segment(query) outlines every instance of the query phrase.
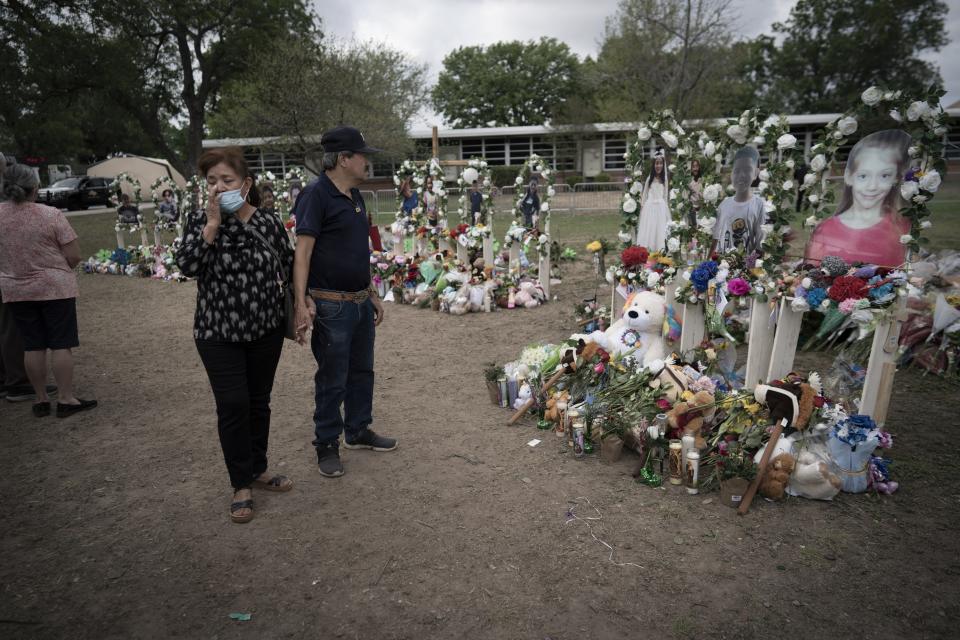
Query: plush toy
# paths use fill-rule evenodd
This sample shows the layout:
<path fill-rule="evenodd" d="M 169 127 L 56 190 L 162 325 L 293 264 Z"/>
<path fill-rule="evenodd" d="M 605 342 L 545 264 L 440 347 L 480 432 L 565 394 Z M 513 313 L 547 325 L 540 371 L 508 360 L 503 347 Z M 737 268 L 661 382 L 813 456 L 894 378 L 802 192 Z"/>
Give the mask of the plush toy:
<path fill-rule="evenodd" d="M 457 292 L 453 300 L 449 305 L 449 311 L 451 315 L 463 315 L 467 313 L 469 309 L 469 285 L 464 284 Z"/>
<path fill-rule="evenodd" d="M 530 281 L 524 281 L 519 284 L 519 290 L 516 292 L 514 300 L 516 306 L 523 306 L 526 308 L 534 308 L 540 305 L 545 298 L 542 287 Z"/>
<path fill-rule="evenodd" d="M 759 490 L 762 495 L 773 500 L 779 500 L 783 499 L 791 474 L 795 468 L 796 460 L 793 456 L 787 453 L 782 453 L 771 459 L 764 474 Z"/>
<path fill-rule="evenodd" d="M 610 353 L 621 355 L 628 353 L 646 366 L 665 357 L 665 342 L 662 334 L 665 311 L 664 297 L 649 291 L 642 291 L 630 295 L 625 303 L 623 316 L 615 322 L 604 332 L 596 331 L 585 337 L 590 341 L 597 342 Z"/>
<path fill-rule="evenodd" d="M 674 431 L 679 431 L 681 435 L 693 435 L 696 440 L 695 446 L 699 449 L 705 448 L 706 444 L 702 434 L 702 428 L 711 424 L 715 416 L 714 395 L 705 391 L 698 391 L 689 400 L 677 402 L 667 414 L 668 423 Z"/>
<path fill-rule="evenodd" d="M 756 385 L 754 392 L 755 399 L 769 408 L 771 422 L 775 424 L 786 418 L 786 426 L 799 430 L 805 429 L 813 412 L 815 399 L 820 390 L 819 377 L 812 373 L 808 382 L 793 382 L 775 381 L 768 385 Z"/>
<path fill-rule="evenodd" d="M 790 479 L 788 491 L 791 495 L 795 495 L 811 499 L 830 500 L 840 491 L 841 483 L 839 477 L 830 472 L 828 465 L 810 451 L 800 451 L 796 461 L 796 467 Z"/>
<path fill-rule="evenodd" d="M 544 414 L 544 419 L 554 423 L 560 422 L 560 412 L 556 405 L 560 402 L 569 402 L 569 394 L 566 390 L 552 395 L 546 402 L 546 410 Z"/>
<path fill-rule="evenodd" d="M 523 406 L 532 398 L 532 389 L 528 383 L 524 382 L 518 391 L 518 395 L 514 402 L 513 407 L 516 411 Z"/>

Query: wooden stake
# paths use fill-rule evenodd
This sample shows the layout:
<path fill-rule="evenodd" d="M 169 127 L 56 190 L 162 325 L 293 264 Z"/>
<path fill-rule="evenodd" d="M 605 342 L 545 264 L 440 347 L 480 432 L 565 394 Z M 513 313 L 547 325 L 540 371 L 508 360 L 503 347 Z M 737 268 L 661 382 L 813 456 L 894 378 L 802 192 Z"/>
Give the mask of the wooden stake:
<path fill-rule="evenodd" d="M 432 130 L 432 157 L 439 159 L 439 144 L 438 127 L 433 125 Z"/>
<path fill-rule="evenodd" d="M 747 513 L 761 483 L 766 468 L 778 441 L 787 422 L 787 418 L 783 418 L 776 426 L 773 431 L 765 449 L 764 453 L 758 466 L 756 475 L 743 498 L 737 512 L 741 516 Z"/>

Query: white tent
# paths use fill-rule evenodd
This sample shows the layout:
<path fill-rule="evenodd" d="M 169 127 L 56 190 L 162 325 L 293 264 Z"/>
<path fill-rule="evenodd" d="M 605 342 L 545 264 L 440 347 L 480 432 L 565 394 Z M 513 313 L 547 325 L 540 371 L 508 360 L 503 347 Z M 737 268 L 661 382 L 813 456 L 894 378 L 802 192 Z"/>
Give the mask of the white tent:
<path fill-rule="evenodd" d="M 141 187 L 141 200 L 149 203 L 151 196 L 150 189 L 156 180 L 162 177 L 167 177 L 173 180 L 176 185 L 182 189 L 187 184 L 184 178 L 167 160 L 131 155 L 123 155 L 110 158 L 89 166 L 87 170 L 87 175 L 97 177 L 115 177 L 125 172 L 138 180 Z M 121 190 L 132 197 L 132 187 L 127 183 L 120 183 Z"/>

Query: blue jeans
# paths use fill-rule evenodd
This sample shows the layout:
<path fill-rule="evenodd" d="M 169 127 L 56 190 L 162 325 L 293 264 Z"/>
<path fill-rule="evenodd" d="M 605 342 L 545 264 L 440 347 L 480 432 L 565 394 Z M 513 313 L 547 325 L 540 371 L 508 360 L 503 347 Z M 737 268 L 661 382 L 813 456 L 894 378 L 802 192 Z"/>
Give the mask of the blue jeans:
<path fill-rule="evenodd" d="M 374 381 L 374 348 L 375 336 L 373 303 L 369 299 L 361 303 L 316 300 L 317 315 L 314 323 L 311 345 L 318 367 L 315 377 L 315 396 L 316 406 L 314 416 L 315 436 L 314 447 L 335 443 L 343 431 L 350 442 L 372 422 L 372 404 Z"/>

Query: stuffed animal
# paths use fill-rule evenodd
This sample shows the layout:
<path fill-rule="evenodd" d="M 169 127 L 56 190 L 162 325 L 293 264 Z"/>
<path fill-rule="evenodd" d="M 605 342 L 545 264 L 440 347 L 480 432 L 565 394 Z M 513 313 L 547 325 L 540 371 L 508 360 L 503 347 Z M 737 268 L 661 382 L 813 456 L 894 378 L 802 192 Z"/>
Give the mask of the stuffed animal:
<path fill-rule="evenodd" d="M 755 399 L 769 408 L 771 422 L 775 424 L 785 419 L 786 426 L 799 430 L 805 429 L 813 412 L 815 399 L 819 391 L 817 387 L 818 382 L 811 377 L 810 382 L 786 382 L 776 381 L 769 385 L 756 385 L 754 392 Z"/>
<path fill-rule="evenodd" d="M 816 455 L 808 451 L 801 451 L 797 457 L 796 466 L 789 483 L 789 494 L 811 499 L 830 500 L 840 491 L 841 482 L 838 476 L 830 472 L 828 465 L 820 460 Z"/>
<path fill-rule="evenodd" d="M 783 499 L 791 474 L 795 468 L 796 460 L 793 456 L 787 453 L 782 453 L 771 459 L 769 463 L 760 485 L 759 490 L 762 495 L 772 500 L 779 500 Z"/>
<path fill-rule="evenodd" d="M 532 389 L 528 383 L 524 382 L 518 391 L 518 395 L 514 402 L 513 407 L 515 410 L 519 410 L 523 406 L 532 398 Z"/>
<path fill-rule="evenodd" d="M 681 435 L 693 435 L 696 440 L 695 446 L 699 449 L 705 448 L 706 444 L 702 434 L 702 428 L 711 424 L 715 416 L 714 395 L 705 391 L 698 391 L 689 400 L 677 402 L 667 414 L 668 423 L 674 431 L 679 431 Z"/>
<path fill-rule="evenodd" d="M 554 423 L 560 422 L 560 412 L 556 405 L 560 402 L 569 402 L 569 394 L 566 390 L 552 395 L 546 402 L 546 410 L 544 414 L 544 419 Z"/>
<path fill-rule="evenodd" d="M 524 281 L 519 284 L 519 289 L 515 295 L 515 304 L 527 308 L 534 308 L 540 305 L 545 298 L 542 287 L 529 281 Z"/>
<path fill-rule="evenodd" d="M 449 311 L 451 315 L 463 315 L 467 313 L 469 309 L 469 285 L 464 284 L 457 292 L 453 300 L 449 305 Z"/>
<path fill-rule="evenodd" d="M 595 331 L 585 338 L 589 341 L 596 342 L 612 354 L 622 355 L 628 353 L 644 366 L 663 359 L 665 354 L 665 341 L 662 335 L 665 311 L 664 297 L 650 291 L 642 291 L 630 295 L 625 303 L 623 316 L 615 322 L 604 332 Z"/>

